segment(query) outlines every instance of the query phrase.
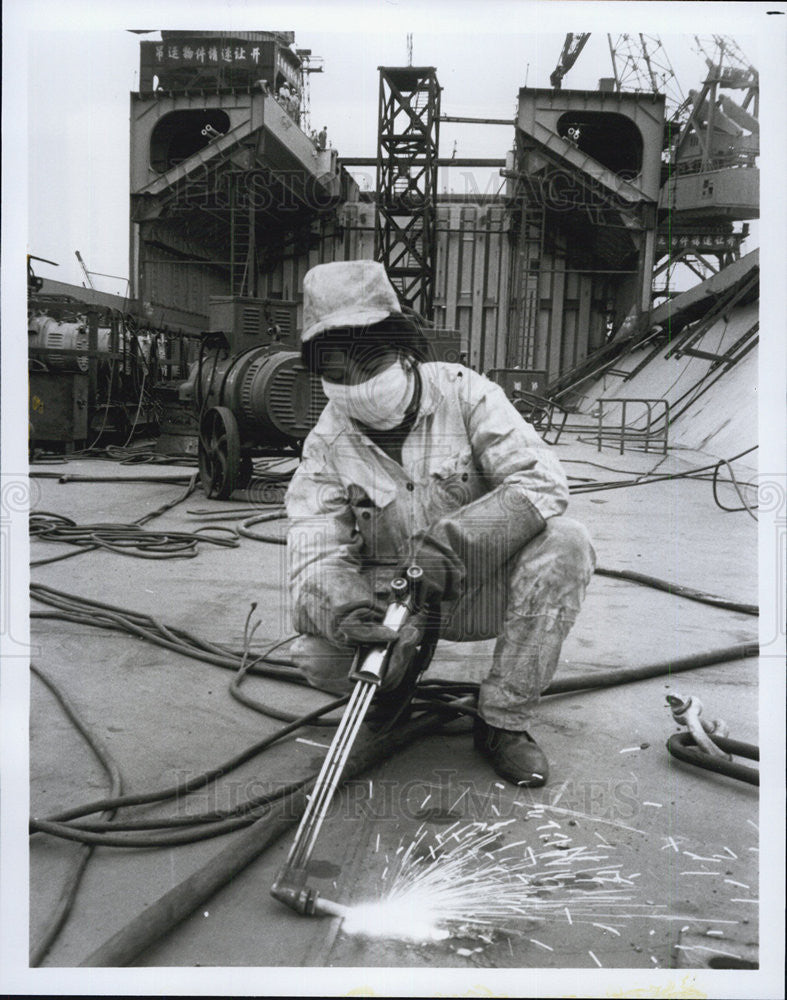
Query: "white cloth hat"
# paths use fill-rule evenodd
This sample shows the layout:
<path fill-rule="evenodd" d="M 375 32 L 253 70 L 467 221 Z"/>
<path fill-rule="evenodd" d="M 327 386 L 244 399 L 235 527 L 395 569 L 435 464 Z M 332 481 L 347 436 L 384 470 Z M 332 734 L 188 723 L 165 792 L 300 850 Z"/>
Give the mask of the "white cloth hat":
<path fill-rule="evenodd" d="M 305 274 L 303 286 L 303 328 L 301 340 L 304 344 L 324 331 L 338 328 L 367 326 L 381 321 L 392 315 L 401 315 L 400 302 L 381 262 L 359 260 L 316 265 Z"/>

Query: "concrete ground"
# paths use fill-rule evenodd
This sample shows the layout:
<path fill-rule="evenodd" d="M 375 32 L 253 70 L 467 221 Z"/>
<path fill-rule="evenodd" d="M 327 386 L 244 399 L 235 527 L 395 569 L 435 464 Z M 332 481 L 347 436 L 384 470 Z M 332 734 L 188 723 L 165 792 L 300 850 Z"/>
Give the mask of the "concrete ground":
<path fill-rule="evenodd" d="M 750 968 L 758 953 L 758 789 L 681 763 L 666 752 L 666 739 L 677 730 L 664 697 L 676 693 L 699 696 L 708 716 L 726 720 L 735 739 L 758 744 L 758 676 L 769 664 L 751 658 L 611 688 L 545 698 L 532 731 L 550 758 L 552 774 L 547 787 L 529 791 L 502 783 L 475 752 L 464 724 L 416 743 L 345 787 L 316 844 L 313 881 L 328 898 L 352 905 L 380 897 L 401 848 L 420 834 L 433 846 L 473 822 L 501 825 L 497 847 L 504 858 L 531 859 L 542 888 L 528 914 L 504 916 L 483 929 L 464 925 L 446 940 L 424 943 L 346 932 L 338 918 L 302 918 L 272 899 L 268 891 L 290 845 L 294 827 L 188 918 L 134 960 L 139 967 L 354 967 L 357 988 L 369 981 L 371 967 L 467 969 L 477 978 L 483 969 L 669 969 Z M 230 672 L 126 635 L 57 619 L 33 620 L 34 661 L 51 675 L 114 755 L 128 791 L 158 790 L 225 760 L 281 725 L 229 696 Z M 134 610 L 238 649 L 252 600 L 259 648 L 290 636 L 283 547 L 244 537 L 237 549 L 201 545 L 195 559 L 147 560 L 96 550 L 31 570 L 32 581 Z M 684 479 L 573 496 L 568 512 L 589 526 L 601 567 L 638 571 L 740 602 L 757 603 L 757 524 L 745 513 L 725 513 L 715 505 L 708 480 Z M 559 676 L 662 662 L 757 639 L 757 618 L 597 574 L 563 653 Z M 153 849 L 97 847 L 88 863 L 73 909 L 43 966 L 72 967 L 232 842 L 233 834 L 188 845 Z M 108 779 L 49 691 L 31 678 L 31 810 L 38 818 L 105 795 Z M 65 515 L 80 523 L 131 522 L 179 495 L 175 484 L 63 482 L 37 478 L 33 508 Z M 188 811 L 227 807 L 273 782 L 304 776 L 318 765 L 333 730 L 311 727 L 190 798 Z M 678 451 L 666 459 L 633 451 L 620 455 L 567 435 L 557 448 L 572 481 L 625 479 L 617 470 L 681 470 L 708 464 L 708 456 Z M 30 937 L 37 942 L 79 847 L 40 833 L 30 839 Z M 492 644 L 440 644 L 428 676 L 481 678 Z M 323 703 L 323 695 L 280 682 L 251 676 L 243 690 L 269 704 L 296 714 Z M 140 477 L 189 472 L 183 468 L 75 460 L 64 466 L 35 465 L 34 472 Z M 148 526 L 191 531 L 204 522 L 194 511 L 225 512 L 228 519 L 248 503 L 208 501 L 199 491 Z M 31 541 L 32 561 L 68 551 L 64 544 Z M 136 815 L 169 815 L 174 807 L 161 804 Z M 283 536 L 284 521 L 258 527 Z M 725 487 L 726 504 L 737 506 L 735 494 Z"/>

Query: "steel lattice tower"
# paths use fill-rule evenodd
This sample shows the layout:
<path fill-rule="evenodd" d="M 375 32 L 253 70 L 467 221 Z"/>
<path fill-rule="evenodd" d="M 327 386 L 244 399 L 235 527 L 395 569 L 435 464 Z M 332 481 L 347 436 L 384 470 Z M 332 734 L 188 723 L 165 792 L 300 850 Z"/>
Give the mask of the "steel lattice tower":
<path fill-rule="evenodd" d="M 435 231 L 440 105 L 440 89 L 434 67 L 380 67 L 377 166 L 377 207 L 375 225 L 375 257 L 384 264 L 391 280 L 404 302 L 428 319 L 432 319 L 434 292 L 436 245 Z"/>

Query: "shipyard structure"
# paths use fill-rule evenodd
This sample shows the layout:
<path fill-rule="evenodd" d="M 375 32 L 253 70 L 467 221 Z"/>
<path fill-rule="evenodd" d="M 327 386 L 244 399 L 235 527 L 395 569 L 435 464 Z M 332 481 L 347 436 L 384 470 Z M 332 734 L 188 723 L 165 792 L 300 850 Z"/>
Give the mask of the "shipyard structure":
<path fill-rule="evenodd" d="M 418 310 L 432 328 L 435 356 L 462 362 L 507 386 L 573 408 L 582 403 L 585 377 L 612 370 L 620 353 L 680 332 L 682 310 L 671 305 L 686 285 L 674 280 L 681 266 L 694 285 L 739 260 L 749 221 L 759 216 L 757 74 L 751 67 L 709 62 L 709 76 L 676 113 L 659 93 L 621 90 L 619 79 L 602 79 L 596 91 L 563 89 L 562 80 L 576 55 L 562 55 L 550 88 L 521 88 L 508 148 L 485 160 L 440 157 L 440 122 L 501 123 L 502 119 L 460 119 L 447 115 L 437 67 L 379 67 L 377 155 L 347 159 L 307 123 L 310 76 L 322 70 L 321 59 L 296 46 L 293 32 L 162 32 L 160 41 L 141 41 L 139 90 L 130 96 L 130 296 L 98 306 L 96 293 L 75 296 L 51 283 L 33 290 L 29 343 L 36 365 L 31 425 L 33 442 L 57 441 L 71 447 L 98 433 L 125 435 L 133 427 L 164 434 L 165 447 L 192 448 L 198 431 L 188 407 L 208 390 L 194 373 L 220 344 L 225 360 L 259 346 L 253 369 L 238 373 L 236 397 L 207 400 L 234 410 L 242 449 L 300 441 L 325 401 L 298 371 L 294 354 L 273 363 L 271 354 L 296 347 L 304 273 L 318 262 L 374 258 L 383 261 L 403 303 Z M 439 193 L 438 171 L 492 167 L 501 177 L 497 192 Z M 352 170 L 374 169 L 377 190 L 361 193 Z M 722 359 L 726 365 L 756 344 L 756 329 Z M 59 432 L 42 415 L 58 414 Z M 118 372 L 111 386 L 108 363 Z"/>

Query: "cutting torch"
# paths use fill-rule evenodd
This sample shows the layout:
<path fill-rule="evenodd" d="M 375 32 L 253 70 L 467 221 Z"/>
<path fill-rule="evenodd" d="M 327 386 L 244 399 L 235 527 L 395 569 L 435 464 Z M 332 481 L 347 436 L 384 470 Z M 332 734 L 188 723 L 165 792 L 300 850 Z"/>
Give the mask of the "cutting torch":
<path fill-rule="evenodd" d="M 342 915 L 345 909 L 332 901 L 320 898 L 317 891 L 307 885 L 307 868 L 319 833 L 346 764 L 373 699 L 384 680 L 395 641 L 390 643 L 361 647 L 357 650 L 350 676 L 355 683 L 347 705 L 313 788 L 285 864 L 280 871 L 271 890 L 274 897 L 304 915 Z M 397 577 L 390 585 L 391 596 L 382 624 L 396 633 L 416 614 L 424 610 L 421 606 L 421 582 L 424 574 L 420 567 L 411 564 L 404 576 Z M 436 640 L 431 633 L 414 654 L 406 672 L 413 682 L 428 663 Z M 399 707 L 400 712 L 406 703 L 406 698 Z"/>

